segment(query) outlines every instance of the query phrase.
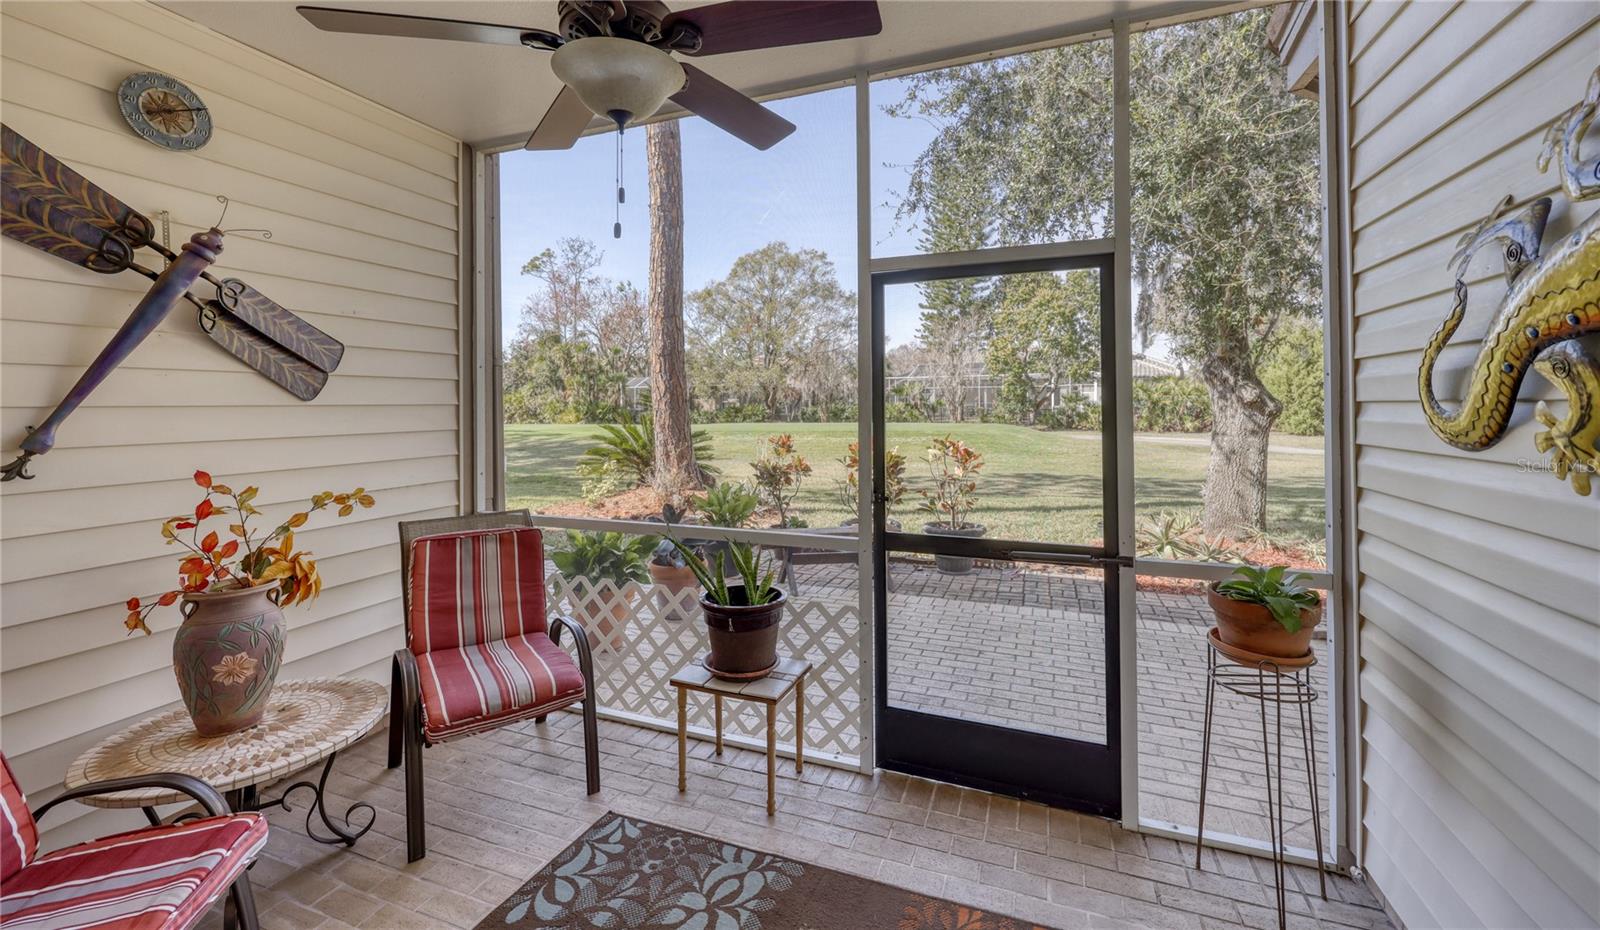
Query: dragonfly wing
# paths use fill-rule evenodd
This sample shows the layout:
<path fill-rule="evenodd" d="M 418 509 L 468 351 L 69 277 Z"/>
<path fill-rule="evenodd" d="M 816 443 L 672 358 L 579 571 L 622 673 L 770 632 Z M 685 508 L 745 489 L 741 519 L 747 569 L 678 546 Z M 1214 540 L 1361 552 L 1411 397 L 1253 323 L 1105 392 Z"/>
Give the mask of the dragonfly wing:
<path fill-rule="evenodd" d="M 328 372 L 307 361 L 261 333 L 232 313 L 217 300 L 207 302 L 207 312 L 202 319 L 202 328 L 213 342 L 301 400 L 310 401 L 318 395 L 328 380 Z"/>
<path fill-rule="evenodd" d="M 11 129 L 0 124 L 0 217 L 5 235 L 94 271 L 109 272 L 124 270 L 132 261 L 134 251 L 151 243 L 154 232 L 151 221 Z"/>
<path fill-rule="evenodd" d="M 238 279 L 228 278 L 219 282 L 217 300 L 235 318 L 253 329 L 256 333 L 325 373 L 332 373 L 339 366 L 344 350 L 342 343 L 297 316 Z"/>

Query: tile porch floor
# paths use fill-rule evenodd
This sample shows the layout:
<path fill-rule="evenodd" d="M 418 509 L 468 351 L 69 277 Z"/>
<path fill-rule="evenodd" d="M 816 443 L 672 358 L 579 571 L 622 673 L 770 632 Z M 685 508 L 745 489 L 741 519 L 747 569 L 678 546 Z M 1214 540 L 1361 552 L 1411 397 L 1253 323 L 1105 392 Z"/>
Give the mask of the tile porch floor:
<path fill-rule="evenodd" d="M 780 762 L 778 815 L 765 816 L 762 755 L 735 749 L 718 761 L 705 743 L 692 744 L 689 792 L 677 793 L 675 736 L 621 724 L 601 722 L 603 792 L 591 800 L 584 795 L 580 721 L 575 714 L 556 714 L 544 725 L 524 723 L 426 750 L 430 854 L 419 864 L 405 864 L 402 772 L 384 769 L 385 739 L 380 733 L 341 755 L 329 785 L 336 810 L 355 798 L 375 804 L 376 828 L 352 848 L 318 846 L 303 834 L 304 809 L 271 812 L 272 837 L 253 874 L 264 927 L 270 930 L 469 928 L 609 809 L 816 864 L 845 870 L 1066 930 L 1084 927 L 1214 928 L 1275 926 L 1268 862 L 1207 849 L 1203 872 L 1192 869 L 1193 847 L 1124 831 L 1111 822 L 885 772 L 872 777 L 815 765 L 797 779 L 789 762 Z M 1389 929 L 1389 922 L 1360 882 L 1330 875 L 1328 902 L 1316 897 L 1314 872 L 1291 867 L 1290 927 Z M 215 909 L 206 927 L 221 925 Z"/>

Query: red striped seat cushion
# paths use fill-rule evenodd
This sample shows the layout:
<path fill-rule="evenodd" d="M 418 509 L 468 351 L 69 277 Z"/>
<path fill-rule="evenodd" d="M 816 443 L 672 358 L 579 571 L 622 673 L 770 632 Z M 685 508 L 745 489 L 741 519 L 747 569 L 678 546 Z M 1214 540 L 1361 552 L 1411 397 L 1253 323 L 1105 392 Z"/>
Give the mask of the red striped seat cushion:
<path fill-rule="evenodd" d="M 510 638 L 449 649 L 438 649 L 417 655 L 422 696 L 424 735 L 430 743 L 493 728 L 516 719 L 541 715 L 581 700 L 586 692 L 581 672 L 570 656 L 540 631 Z"/>
<path fill-rule="evenodd" d="M 121 834 L 70 847 L 42 856 L 7 880 L 0 894 L 0 926 L 10 930 L 65 930 L 70 927 L 100 930 L 181 930 L 195 925 L 208 907 L 258 855 L 268 836 L 267 821 L 258 814 L 240 814 Z"/>
<path fill-rule="evenodd" d="M 524 527 L 423 536 L 413 541 L 410 556 L 410 614 L 407 625 L 408 646 L 418 656 L 437 650 L 448 650 L 547 630 L 545 612 L 544 559 L 541 534 L 537 529 Z"/>
<path fill-rule="evenodd" d="M 36 852 L 38 838 L 35 823 L 26 805 L 26 799 L 4 757 L 0 754 L 0 883 L 8 882 L 12 876 L 32 860 Z"/>

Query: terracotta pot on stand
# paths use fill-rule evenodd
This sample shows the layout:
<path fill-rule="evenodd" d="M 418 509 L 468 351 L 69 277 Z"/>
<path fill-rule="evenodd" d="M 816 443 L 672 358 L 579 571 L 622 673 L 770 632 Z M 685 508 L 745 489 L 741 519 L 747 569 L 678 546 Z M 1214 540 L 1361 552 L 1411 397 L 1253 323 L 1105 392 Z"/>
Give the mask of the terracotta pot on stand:
<path fill-rule="evenodd" d="M 198 733 L 204 737 L 221 736 L 256 725 L 263 716 L 282 661 L 286 630 L 284 617 L 277 604 L 278 586 L 241 587 L 183 595 L 183 619 L 173 642 L 173 666 L 184 702 Z"/>
<path fill-rule="evenodd" d="M 727 606 L 714 603 L 704 594 L 700 599 L 708 632 L 710 651 L 704 661 L 707 668 L 716 677 L 731 680 L 754 680 L 766 676 L 777 663 L 776 647 L 780 620 L 788 596 L 780 589 L 775 589 L 778 597 L 768 603 L 757 605 L 738 604 Z M 729 585 L 730 599 L 743 600 L 743 585 Z"/>
<path fill-rule="evenodd" d="M 1217 621 L 1217 635 L 1223 644 L 1245 653 L 1271 658 L 1299 659 L 1309 654 L 1314 629 L 1322 620 L 1322 606 L 1300 608 L 1301 625 L 1299 631 L 1290 634 L 1265 606 L 1233 599 L 1217 592 L 1217 582 L 1212 582 L 1207 589 L 1208 601 Z"/>

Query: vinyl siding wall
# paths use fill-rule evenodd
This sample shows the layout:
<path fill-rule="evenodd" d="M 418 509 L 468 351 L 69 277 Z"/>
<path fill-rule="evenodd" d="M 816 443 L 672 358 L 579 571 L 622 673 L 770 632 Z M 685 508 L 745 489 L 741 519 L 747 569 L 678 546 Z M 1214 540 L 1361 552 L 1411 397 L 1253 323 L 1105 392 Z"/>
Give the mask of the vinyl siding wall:
<path fill-rule="evenodd" d="M 35 480 L 7 482 L 0 503 L 0 742 L 35 804 L 55 791 L 69 762 L 96 740 L 178 699 L 169 657 L 178 614 L 158 611 L 150 637 L 123 635 L 123 600 L 172 587 L 175 562 L 156 532 L 160 518 L 192 508 L 198 493 L 189 476 L 200 467 L 236 485 L 260 484 L 259 507 L 278 517 L 317 491 L 367 487 L 378 505 L 345 520 L 319 519 L 296 540 L 318 556 L 327 587 L 311 609 L 292 609 L 284 677 L 353 674 L 387 680 L 387 656 L 401 644 L 396 520 L 459 513 L 458 415 L 458 142 L 148 3 L 7 2 L 0 12 L 0 95 L 5 123 L 148 216 L 170 210 L 172 248 L 217 219 L 219 193 L 232 198 L 226 226 L 270 228 L 271 242 L 229 235 L 216 270 L 238 276 L 347 344 L 344 360 L 317 401 L 301 403 L 209 342 L 183 304 L 62 427 L 55 451 L 34 461 Z M 28 425 L 39 422 L 119 326 L 149 283 L 133 273 L 100 276 L 6 239 L 0 242 L 0 436 L 8 459 Z M 168 73 L 190 85 L 211 108 L 216 128 L 210 145 L 187 155 L 160 150 L 132 134 L 117 111 L 114 89 L 127 74 L 148 70 Z M 55 843 L 130 821 L 71 805 L 45 823 Z"/>
<path fill-rule="evenodd" d="M 1541 2 L 1355 3 L 1338 8 L 1346 36 L 1348 179 L 1354 333 L 1361 783 L 1359 859 L 1400 920 L 1412 930 L 1428 927 L 1581 927 L 1600 922 L 1600 493 L 1584 499 L 1549 474 L 1521 468 L 1519 462 L 1544 462 L 1532 445 L 1534 401 L 1564 397 L 1535 375 L 1524 386 L 1513 429 L 1492 449 L 1476 455 L 1447 447 L 1430 432 L 1416 398 L 1421 348 L 1452 305 L 1450 256 L 1498 198 L 1512 193 L 1518 208 L 1543 195 L 1555 196 L 1547 244 L 1600 207 L 1600 201 L 1569 205 L 1555 173 L 1539 174 L 1534 163 L 1547 125 L 1580 99 L 1600 56 L 1600 4 Z M 1504 287 L 1498 254 L 1485 249 L 1472 264 L 1469 315 L 1435 371 L 1436 391 L 1453 408 Z M 1599 133 L 1590 133 L 1586 156 L 1600 149 Z"/>

